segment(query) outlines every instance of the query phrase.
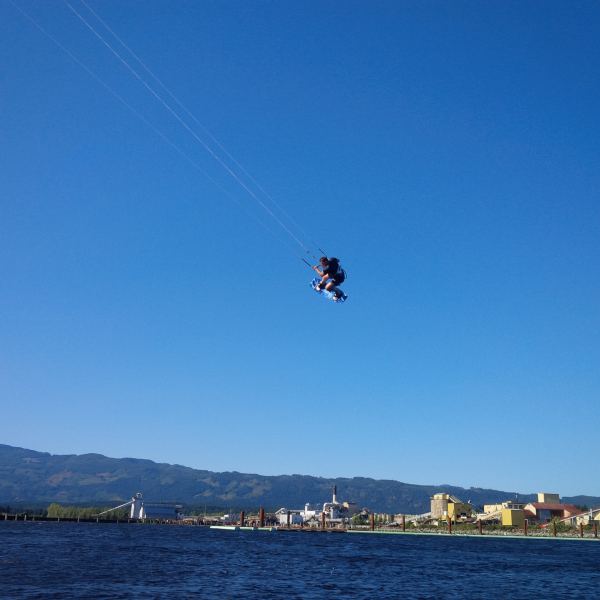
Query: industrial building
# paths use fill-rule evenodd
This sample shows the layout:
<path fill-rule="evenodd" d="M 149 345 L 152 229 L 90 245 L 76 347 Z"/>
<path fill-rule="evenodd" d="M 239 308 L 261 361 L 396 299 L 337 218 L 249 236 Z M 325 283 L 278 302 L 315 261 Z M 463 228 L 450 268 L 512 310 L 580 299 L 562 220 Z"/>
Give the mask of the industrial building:
<path fill-rule="evenodd" d="M 561 503 L 559 494 L 537 493 L 538 501 L 526 504 L 524 507 L 524 516 L 531 521 L 542 523 L 546 523 L 554 519 L 563 519 L 579 515 L 582 511 L 574 505 Z"/>
<path fill-rule="evenodd" d="M 585 525 L 600 524 L 600 508 L 586 510 L 575 515 L 570 515 L 562 519 L 561 521 L 570 525 L 575 526 L 581 524 Z"/>
<path fill-rule="evenodd" d="M 289 510 L 285 508 L 281 508 L 275 512 L 275 515 L 277 522 L 280 526 L 297 525 L 302 525 L 304 522 L 304 515 L 305 511 L 294 509 Z"/>
<path fill-rule="evenodd" d="M 512 508 L 508 507 L 501 510 L 501 524 L 504 526 L 510 526 L 522 528 L 525 520 L 524 511 L 522 508 Z"/>
<path fill-rule="evenodd" d="M 524 523 L 524 504 L 512 500 L 508 500 L 500 503 L 490 504 L 484 505 L 484 512 L 477 515 L 477 520 L 485 522 L 500 523 L 506 526 L 513 526 L 522 527 Z"/>
<path fill-rule="evenodd" d="M 478 515 L 478 520 L 485 521 L 498 521 L 504 526 L 523 527 L 526 518 L 530 523 L 546 523 L 554 519 L 564 520 L 576 517 L 582 513 L 575 505 L 561 503 L 559 494 L 554 493 L 538 492 L 537 497 L 537 502 L 532 502 L 525 504 L 510 500 L 497 504 L 484 505 L 484 514 Z"/>
<path fill-rule="evenodd" d="M 431 498 L 431 519 L 449 520 L 455 521 L 469 519 L 473 513 L 473 506 L 468 502 L 464 502 L 455 496 L 445 493 L 436 493 Z"/>
<path fill-rule="evenodd" d="M 290 525 L 318 526 L 322 524 L 323 517 L 330 526 L 346 523 L 358 510 L 355 503 L 347 501 L 340 502 L 337 497 L 337 486 L 334 485 L 332 492 L 332 501 L 314 505 L 309 503 L 305 504 L 304 509 L 290 509 L 283 507 L 276 511 L 275 515 L 279 524 L 283 526 Z"/>

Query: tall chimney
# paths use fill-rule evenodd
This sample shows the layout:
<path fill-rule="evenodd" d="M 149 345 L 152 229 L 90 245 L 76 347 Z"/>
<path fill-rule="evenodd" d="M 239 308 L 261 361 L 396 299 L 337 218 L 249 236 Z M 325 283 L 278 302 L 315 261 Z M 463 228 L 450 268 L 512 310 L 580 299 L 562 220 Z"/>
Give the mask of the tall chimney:
<path fill-rule="evenodd" d="M 337 504 L 337 487 L 335 484 L 333 487 L 333 495 L 332 502 L 333 504 Z"/>

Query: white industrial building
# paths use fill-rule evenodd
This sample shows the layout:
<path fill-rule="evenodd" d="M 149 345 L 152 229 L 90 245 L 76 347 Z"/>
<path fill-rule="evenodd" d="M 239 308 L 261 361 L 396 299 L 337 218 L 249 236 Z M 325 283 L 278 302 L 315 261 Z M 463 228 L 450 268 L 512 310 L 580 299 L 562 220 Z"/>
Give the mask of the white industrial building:
<path fill-rule="evenodd" d="M 275 514 L 277 522 L 280 526 L 295 525 L 300 525 L 304 523 L 303 511 L 299 510 L 289 510 L 285 508 L 280 508 Z"/>
<path fill-rule="evenodd" d="M 306 503 L 304 509 L 290 509 L 283 507 L 278 510 L 275 514 L 278 521 L 279 525 L 284 526 L 288 525 L 288 512 L 289 514 L 289 525 L 295 525 L 318 526 L 322 523 L 323 515 L 327 523 L 332 524 L 340 524 L 345 522 L 354 514 L 358 512 L 354 503 L 348 502 L 339 502 L 337 498 L 337 486 L 333 486 L 332 500 L 321 505 Z"/>

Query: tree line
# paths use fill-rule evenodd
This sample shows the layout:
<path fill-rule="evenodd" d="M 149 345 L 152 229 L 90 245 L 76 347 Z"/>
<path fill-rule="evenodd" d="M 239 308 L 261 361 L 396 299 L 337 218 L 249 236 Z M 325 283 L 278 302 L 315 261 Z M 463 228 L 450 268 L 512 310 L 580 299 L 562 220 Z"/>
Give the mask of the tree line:
<path fill-rule="evenodd" d="M 87 519 L 96 518 L 99 513 L 104 511 L 111 507 L 98 507 L 64 506 L 58 503 L 53 503 L 48 506 L 45 516 L 52 518 L 76 518 Z M 109 512 L 99 517 L 101 519 L 126 519 L 129 515 L 129 509 L 126 507 Z"/>

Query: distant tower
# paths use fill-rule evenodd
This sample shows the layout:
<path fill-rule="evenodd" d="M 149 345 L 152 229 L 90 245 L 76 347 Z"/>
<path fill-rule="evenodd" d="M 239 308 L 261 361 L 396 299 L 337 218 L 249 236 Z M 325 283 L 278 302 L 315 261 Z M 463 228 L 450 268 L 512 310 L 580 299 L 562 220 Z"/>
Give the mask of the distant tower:
<path fill-rule="evenodd" d="M 333 493 L 332 502 L 333 504 L 337 504 L 337 487 L 335 484 L 333 487 Z"/>
<path fill-rule="evenodd" d="M 145 513 L 144 509 L 142 493 L 138 491 L 133 498 L 132 496 L 131 502 L 131 506 L 130 517 L 138 519 L 145 519 Z"/>

